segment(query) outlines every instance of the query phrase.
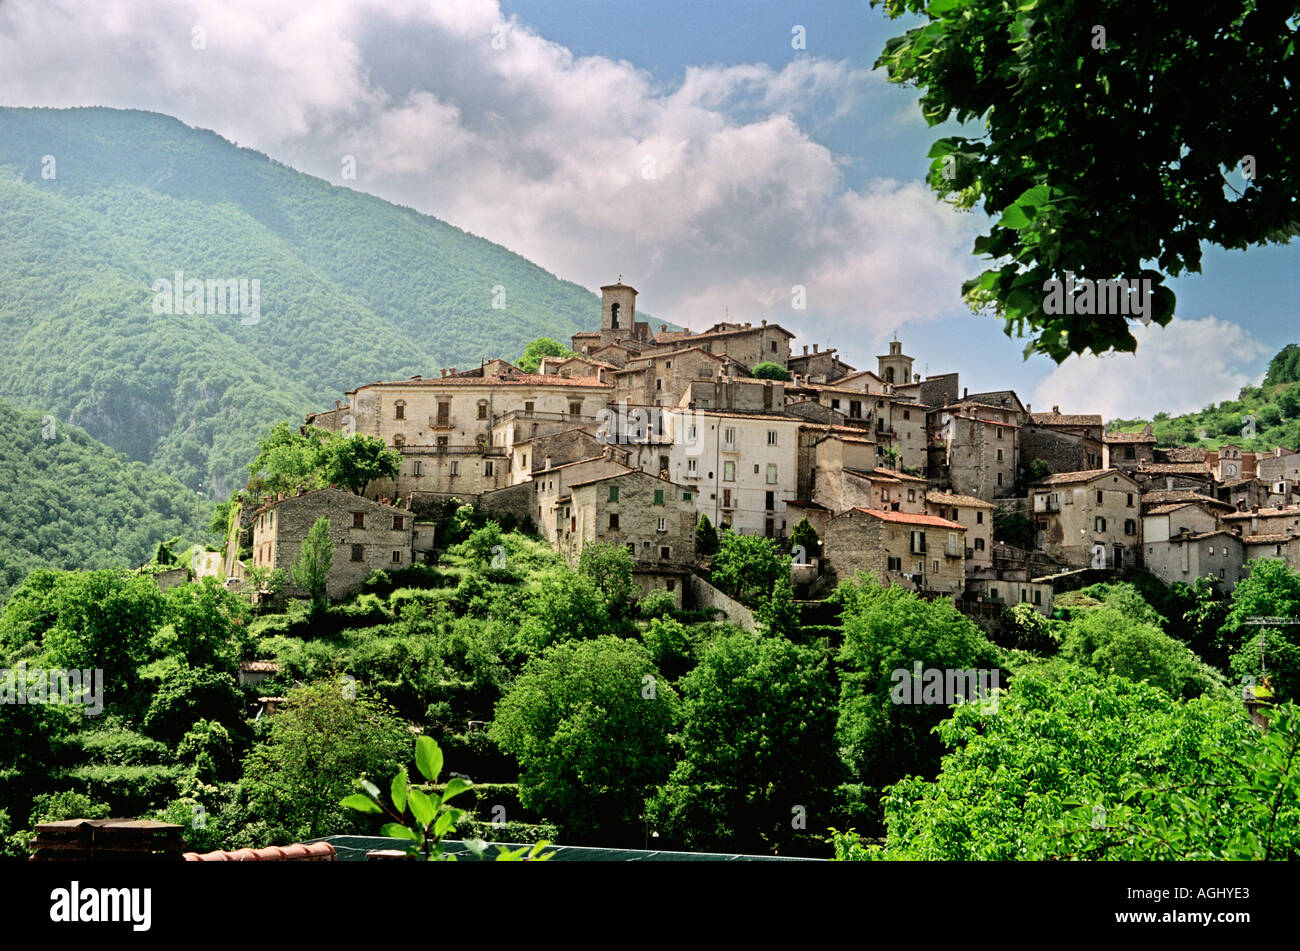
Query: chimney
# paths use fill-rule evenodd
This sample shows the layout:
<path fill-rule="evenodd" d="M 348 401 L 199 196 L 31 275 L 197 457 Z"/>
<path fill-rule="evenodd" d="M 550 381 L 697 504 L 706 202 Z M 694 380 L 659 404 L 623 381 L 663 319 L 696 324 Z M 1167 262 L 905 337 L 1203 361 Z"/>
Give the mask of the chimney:
<path fill-rule="evenodd" d="M 1052 408 L 1052 415 L 1060 415 L 1060 409 L 1059 405 L 1054 405 Z"/>
<path fill-rule="evenodd" d="M 819 344 L 815 343 L 813 345 L 813 352 L 815 353 L 819 352 Z"/>
<path fill-rule="evenodd" d="M 804 345 L 803 346 L 803 354 L 806 356 L 808 353 L 808 345 L 806 344 Z"/>
<path fill-rule="evenodd" d="M 334 408 L 336 412 L 340 409 L 341 405 L 341 400 L 334 400 Z"/>
<path fill-rule="evenodd" d="M 668 325 L 661 323 L 660 328 L 660 332 L 663 333 L 667 332 L 667 326 Z"/>
<path fill-rule="evenodd" d="M 963 400 L 968 399 L 968 387 L 963 387 L 963 392 L 962 396 Z"/>
<path fill-rule="evenodd" d="M 768 320 L 764 319 L 761 322 L 762 326 L 765 327 L 767 326 L 767 321 Z"/>

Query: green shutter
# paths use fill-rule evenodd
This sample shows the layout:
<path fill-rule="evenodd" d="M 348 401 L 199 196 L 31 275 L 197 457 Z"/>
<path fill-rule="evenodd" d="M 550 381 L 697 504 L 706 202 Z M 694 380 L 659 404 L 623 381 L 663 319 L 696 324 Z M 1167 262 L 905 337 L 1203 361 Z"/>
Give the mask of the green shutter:
<path fill-rule="evenodd" d="M 683 501 L 692 501 L 692 493 L 688 491 L 683 493 Z"/>
<path fill-rule="evenodd" d="M 661 489 L 656 489 L 654 496 L 654 505 L 664 505 L 664 491 Z"/>
<path fill-rule="evenodd" d="M 618 487 L 611 485 L 609 488 L 609 502 L 618 502 Z"/>

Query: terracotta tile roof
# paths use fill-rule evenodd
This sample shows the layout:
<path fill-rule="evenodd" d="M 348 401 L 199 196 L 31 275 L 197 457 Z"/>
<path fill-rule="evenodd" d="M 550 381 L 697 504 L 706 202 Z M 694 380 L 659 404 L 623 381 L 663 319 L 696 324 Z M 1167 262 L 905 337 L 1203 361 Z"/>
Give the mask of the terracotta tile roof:
<path fill-rule="evenodd" d="M 1292 507 L 1288 508 L 1262 508 L 1257 511 L 1236 512 L 1222 517 L 1226 520 L 1235 519 L 1246 519 L 1254 517 L 1275 517 L 1295 516 L 1300 518 L 1300 507 Z"/>
<path fill-rule="evenodd" d="M 1137 472 L 1158 475 L 1173 475 L 1204 476 L 1208 479 L 1211 475 L 1211 469 L 1203 462 L 1191 462 L 1187 463 L 1143 463 L 1139 464 Z"/>
<path fill-rule="evenodd" d="M 407 387 L 411 386 L 430 387 L 455 386 L 531 386 L 554 387 L 590 387 L 608 390 L 613 389 L 612 384 L 603 383 L 598 377 L 563 377 L 552 374 L 534 374 L 520 373 L 510 378 L 454 376 L 373 382 L 349 391 L 347 395 L 352 395 L 363 389 L 379 387 Z"/>
<path fill-rule="evenodd" d="M 1155 490 L 1141 494 L 1141 501 L 1143 506 L 1161 505 L 1173 502 L 1206 505 L 1229 511 L 1233 511 L 1233 505 L 1199 493 L 1190 489 L 1176 489 L 1174 490 Z"/>
<path fill-rule="evenodd" d="M 777 330 L 783 333 L 788 337 L 795 338 L 795 334 L 774 323 L 769 323 L 754 326 L 723 330 L 714 330 L 693 334 L 688 331 L 682 332 L 662 332 L 653 336 L 652 340 L 657 343 L 666 342 L 679 342 L 684 339 L 694 339 L 715 338 L 728 335 L 749 334 L 766 330 Z M 683 333 L 688 335 L 683 337 Z"/>
<path fill-rule="evenodd" d="M 1296 536 L 1294 533 L 1263 533 L 1246 536 L 1242 539 L 1245 544 L 1271 544 L 1286 543 Z"/>
<path fill-rule="evenodd" d="M 323 493 L 333 493 L 344 496 L 349 505 L 356 505 L 363 508 L 378 508 L 404 515 L 411 514 L 409 509 L 401 508 L 366 498 L 333 486 L 303 492 L 274 499 L 253 510 L 255 515 L 280 505 Z"/>
<path fill-rule="evenodd" d="M 861 512 L 891 523 L 915 525 L 965 531 L 967 527 L 958 523 L 934 516 L 856 507 L 852 510 Z"/>
<path fill-rule="evenodd" d="M 1179 463 L 1202 462 L 1206 461 L 1207 451 L 1202 447 L 1169 447 L 1155 450 L 1157 456 L 1162 457 L 1163 461 L 1169 463 Z"/>
<path fill-rule="evenodd" d="M 926 502 L 944 505 L 951 505 L 986 508 L 991 509 L 995 507 L 992 503 L 972 496 L 936 491 L 931 491 L 926 494 Z"/>
<path fill-rule="evenodd" d="M 1103 421 L 1099 414 L 1070 414 L 1048 413 L 1031 413 L 1030 418 L 1031 422 L 1039 425 L 1074 426 L 1103 426 Z"/>
<path fill-rule="evenodd" d="M 868 479 L 904 482 L 927 483 L 927 479 L 878 467 L 871 470 L 864 470 L 847 467 L 843 470 Z"/>
<path fill-rule="evenodd" d="M 1031 484 L 1031 486 L 1044 486 L 1070 484 L 1090 481 L 1108 474 L 1121 476 L 1131 481 L 1131 477 L 1117 469 L 1099 469 L 1060 473 L 1051 475 Z"/>
<path fill-rule="evenodd" d="M 310 844 L 296 844 L 284 847 L 270 846 L 260 849 L 247 848 L 234 851 L 217 851 L 206 853 L 186 852 L 183 860 L 193 862 L 296 861 L 336 861 L 336 853 L 334 846 L 327 842 L 319 842 Z"/>
<path fill-rule="evenodd" d="M 1140 432 L 1119 432 L 1103 434 L 1103 442 L 1115 444 L 1132 443 L 1143 444 L 1147 443 L 1154 444 L 1156 441 L 1154 434 L 1142 431 Z"/>

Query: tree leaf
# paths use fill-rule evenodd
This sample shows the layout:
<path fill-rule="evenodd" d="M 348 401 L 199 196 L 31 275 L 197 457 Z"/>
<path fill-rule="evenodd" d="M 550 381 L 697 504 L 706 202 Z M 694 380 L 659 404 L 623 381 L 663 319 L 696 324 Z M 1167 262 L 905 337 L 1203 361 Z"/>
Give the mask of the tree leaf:
<path fill-rule="evenodd" d="M 408 805 L 412 814 L 421 827 L 426 829 L 433 820 L 437 811 L 436 807 L 427 795 L 418 788 L 410 788 L 408 794 Z"/>
<path fill-rule="evenodd" d="M 399 815 L 404 813 L 406 809 L 408 780 L 405 766 L 392 780 L 390 792 L 395 807 Z"/>
<path fill-rule="evenodd" d="M 348 796 L 342 800 L 340 804 L 345 807 L 364 813 L 371 814 L 378 814 L 382 813 L 381 807 L 368 797 L 360 793 L 356 793 Z"/>
<path fill-rule="evenodd" d="M 406 839 L 418 843 L 420 839 L 419 835 L 413 830 L 403 824 L 397 823 L 387 823 L 381 827 L 380 833 L 385 837 Z"/>
<path fill-rule="evenodd" d="M 458 777 L 453 777 L 447 783 L 441 798 L 444 804 L 453 797 L 471 789 L 472 784 Z"/>
<path fill-rule="evenodd" d="M 416 748 L 416 759 L 417 767 L 422 775 L 431 783 L 436 782 L 443 765 L 443 754 L 439 746 L 431 737 L 422 736 L 417 739 Z"/>

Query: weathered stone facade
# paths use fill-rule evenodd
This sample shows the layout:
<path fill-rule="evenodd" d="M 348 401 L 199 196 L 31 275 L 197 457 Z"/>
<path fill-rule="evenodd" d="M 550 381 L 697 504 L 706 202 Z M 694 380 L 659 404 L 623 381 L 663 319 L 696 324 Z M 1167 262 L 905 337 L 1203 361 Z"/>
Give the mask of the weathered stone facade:
<path fill-rule="evenodd" d="M 1117 568 L 1136 565 L 1141 548 L 1140 487 L 1134 478 L 1114 469 L 1054 475 L 1029 486 L 1032 511 L 1037 528 L 1037 548 L 1065 565 L 1076 568 L 1093 567 Z"/>
<path fill-rule="evenodd" d="M 409 567 L 412 561 L 412 546 L 415 518 L 412 511 L 381 504 L 333 487 L 269 501 L 256 510 L 253 534 L 253 566 L 285 570 L 288 574 L 301 553 L 302 545 L 314 524 L 321 517 L 328 518 L 334 550 L 327 585 L 327 597 L 337 600 L 357 593 L 368 576 L 375 570 L 389 571 Z M 306 595 L 290 580 L 285 596 L 300 597 Z"/>
<path fill-rule="evenodd" d="M 883 585 L 898 584 L 915 590 L 959 597 L 964 588 L 965 527 L 956 522 L 931 516 L 866 509 L 852 509 L 829 520 L 824 540 L 824 554 L 836 577 L 841 580 L 853 578 L 861 571 L 875 576 Z"/>
<path fill-rule="evenodd" d="M 601 542 L 627 547 L 635 562 L 642 567 L 688 565 L 694 562 L 696 512 L 694 487 L 675 484 L 640 471 L 632 471 L 569 484 L 569 495 L 558 499 L 555 509 L 555 545 L 574 562 L 582 548 L 592 543 Z"/>

